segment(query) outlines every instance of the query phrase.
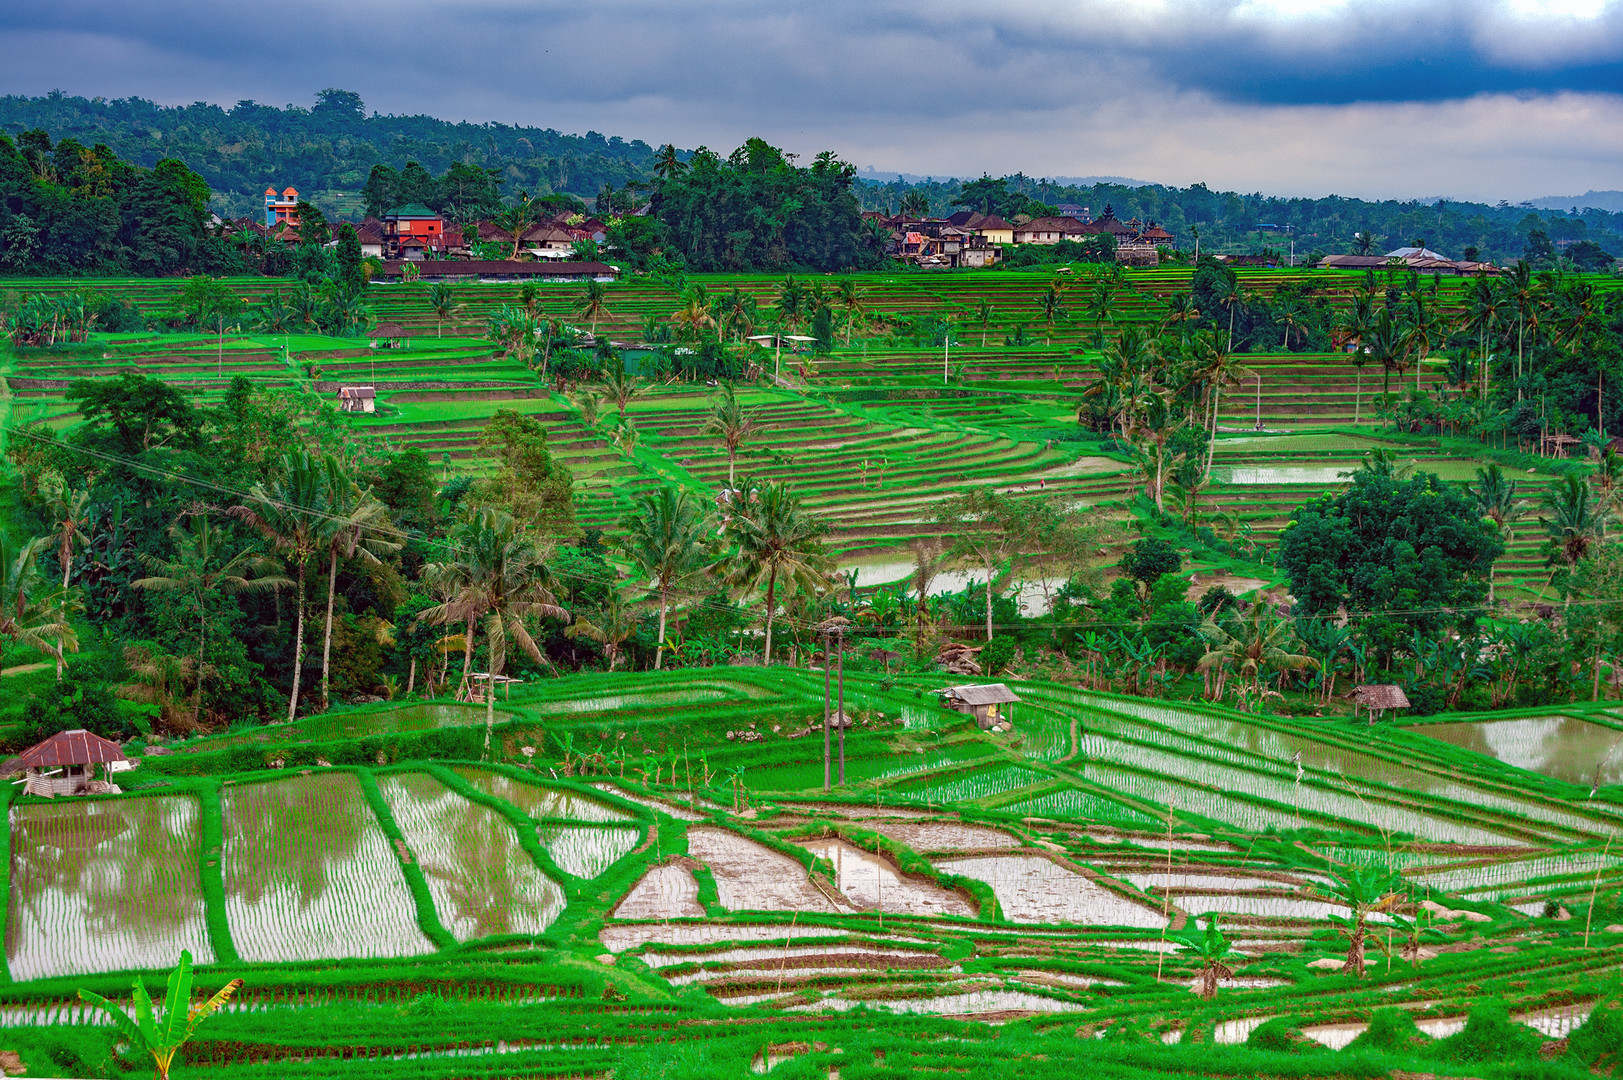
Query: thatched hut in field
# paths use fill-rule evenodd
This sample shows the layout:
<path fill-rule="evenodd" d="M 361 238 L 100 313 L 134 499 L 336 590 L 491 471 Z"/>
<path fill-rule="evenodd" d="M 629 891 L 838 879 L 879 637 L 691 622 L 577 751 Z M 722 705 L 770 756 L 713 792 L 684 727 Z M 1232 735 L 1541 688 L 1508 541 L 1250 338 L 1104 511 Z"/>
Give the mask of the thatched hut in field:
<path fill-rule="evenodd" d="M 96 765 L 108 766 L 109 777 L 113 763 L 129 762 L 119 745 L 83 729 L 76 729 L 58 733 L 26 750 L 4 766 L 5 775 L 24 774 L 27 794 L 46 796 L 85 794 L 95 779 Z"/>
<path fill-rule="evenodd" d="M 1371 724 L 1387 710 L 1405 709 L 1410 707 L 1410 703 L 1401 687 L 1391 684 L 1363 684 L 1354 688 L 1351 696 L 1354 704 L 1354 720 L 1360 706 L 1365 708 Z"/>

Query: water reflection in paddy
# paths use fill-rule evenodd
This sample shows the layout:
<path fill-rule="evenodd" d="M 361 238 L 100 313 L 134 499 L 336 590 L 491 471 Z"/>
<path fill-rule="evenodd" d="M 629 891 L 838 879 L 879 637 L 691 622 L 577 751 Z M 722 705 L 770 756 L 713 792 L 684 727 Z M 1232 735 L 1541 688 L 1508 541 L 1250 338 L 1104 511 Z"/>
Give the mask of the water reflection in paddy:
<path fill-rule="evenodd" d="M 1406 729 L 1494 758 L 1512 766 L 1571 783 L 1608 785 L 1623 782 L 1623 731 L 1567 716 L 1553 716 L 1514 719 L 1417 725 Z"/>

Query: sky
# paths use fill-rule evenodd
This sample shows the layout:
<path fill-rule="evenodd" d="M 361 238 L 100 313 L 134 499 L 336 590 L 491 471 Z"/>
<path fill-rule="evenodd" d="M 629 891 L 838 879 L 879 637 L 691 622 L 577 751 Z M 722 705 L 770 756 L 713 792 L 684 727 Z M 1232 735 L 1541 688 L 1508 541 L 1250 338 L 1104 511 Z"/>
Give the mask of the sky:
<path fill-rule="evenodd" d="M 1121 174 L 1155 182 L 1290 195 L 1511 200 L 1623 188 L 1623 0 L 709 0 L 279 0 L 271 5 L 189 0 L 6 0 L 0 7 L 0 93 L 140 96 L 171 105 L 201 101 L 309 105 L 324 86 L 358 91 L 371 111 L 526 124 L 728 151 L 755 134 L 806 157 L 828 148 L 860 167 L 936 176 Z"/>

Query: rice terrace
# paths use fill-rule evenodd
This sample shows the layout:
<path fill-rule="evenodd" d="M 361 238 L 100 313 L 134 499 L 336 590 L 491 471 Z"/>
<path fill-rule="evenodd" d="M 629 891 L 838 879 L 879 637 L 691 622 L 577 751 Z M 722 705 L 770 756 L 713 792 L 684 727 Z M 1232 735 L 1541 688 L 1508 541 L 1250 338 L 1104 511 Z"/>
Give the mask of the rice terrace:
<path fill-rule="evenodd" d="M 1102 178 L 875 179 L 829 152 L 802 159 L 756 137 L 723 154 L 544 129 L 367 113 L 357 93 L 325 89 L 313 109 L 0 96 L 0 749 L 6 808 L 0 1072 L 7 1076 L 455 1080 L 961 1077 L 1578 1080 L 1623 1066 L 1623 282 L 1619 214 L 1589 205 L 1275 197 Z"/>

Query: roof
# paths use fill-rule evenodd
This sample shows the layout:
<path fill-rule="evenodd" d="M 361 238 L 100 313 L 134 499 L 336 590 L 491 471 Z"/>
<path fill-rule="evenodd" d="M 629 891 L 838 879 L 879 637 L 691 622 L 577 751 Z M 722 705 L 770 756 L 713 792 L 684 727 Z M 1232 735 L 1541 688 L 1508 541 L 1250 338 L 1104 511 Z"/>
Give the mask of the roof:
<path fill-rule="evenodd" d="M 1380 710 L 1410 707 L 1410 703 L 1401 687 L 1391 684 L 1364 684 L 1354 688 L 1352 696 L 1355 703 L 1363 705 L 1368 708 Z"/>
<path fill-rule="evenodd" d="M 129 760 L 122 752 L 119 745 L 83 729 L 76 729 L 59 733 L 26 750 L 8 763 L 7 770 L 13 772 L 28 768 L 53 768 L 70 765 L 101 764 Z"/>
<path fill-rule="evenodd" d="M 411 332 L 399 322 L 380 322 L 374 330 L 377 337 L 401 338 L 409 336 Z"/>
<path fill-rule="evenodd" d="M 1422 246 L 1404 246 L 1387 253 L 1387 258 L 1400 258 L 1407 259 L 1415 257 L 1447 261 L 1445 256 Z"/>
<path fill-rule="evenodd" d="M 1067 217 L 1041 217 L 1032 220 L 1021 226 L 1016 227 L 1015 232 L 1058 232 L 1064 234 L 1091 234 L 1101 231 L 1098 227 Z"/>
<path fill-rule="evenodd" d="M 385 219 L 414 218 L 439 219 L 441 215 L 420 204 L 409 204 L 389 210 L 383 215 Z"/>
<path fill-rule="evenodd" d="M 967 685 L 948 687 L 936 692 L 970 705 L 979 705 L 1016 702 L 1021 700 L 1003 683 L 995 684 Z"/>
<path fill-rule="evenodd" d="M 337 394 L 340 399 L 364 400 L 376 398 L 376 391 L 374 387 L 368 386 L 355 386 L 353 387 L 341 387 Z"/>
<path fill-rule="evenodd" d="M 410 262 L 422 277 L 495 277 L 499 276 L 576 277 L 596 276 L 613 277 L 618 273 L 611 265 L 595 261 L 574 261 L 549 263 L 502 260 L 445 260 L 432 262 Z M 385 260 L 380 277 L 399 277 L 407 260 Z"/>

